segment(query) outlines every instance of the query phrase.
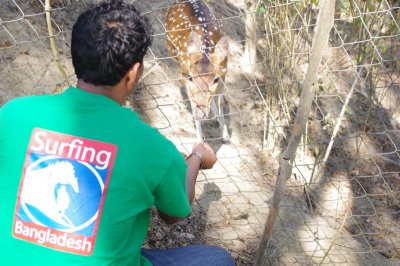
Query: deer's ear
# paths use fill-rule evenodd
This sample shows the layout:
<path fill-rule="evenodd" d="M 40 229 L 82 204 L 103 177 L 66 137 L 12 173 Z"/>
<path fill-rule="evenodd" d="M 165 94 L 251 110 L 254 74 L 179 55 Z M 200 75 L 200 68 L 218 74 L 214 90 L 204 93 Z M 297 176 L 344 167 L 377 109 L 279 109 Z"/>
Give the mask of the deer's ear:
<path fill-rule="evenodd" d="M 229 41 L 230 41 L 228 36 L 225 36 L 221 38 L 215 47 L 215 52 L 220 54 L 224 57 L 227 57 L 229 53 Z"/>
<path fill-rule="evenodd" d="M 191 32 L 188 43 L 188 52 L 191 53 L 200 52 L 202 47 L 201 38 L 198 33 L 193 31 L 194 32 Z"/>

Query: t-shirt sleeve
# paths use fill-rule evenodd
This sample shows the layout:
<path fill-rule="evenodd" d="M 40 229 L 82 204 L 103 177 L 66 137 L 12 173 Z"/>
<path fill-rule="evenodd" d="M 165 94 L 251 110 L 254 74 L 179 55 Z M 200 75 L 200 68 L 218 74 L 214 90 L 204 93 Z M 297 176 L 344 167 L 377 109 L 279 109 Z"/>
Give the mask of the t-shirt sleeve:
<path fill-rule="evenodd" d="M 3 134 L 5 130 L 5 126 L 6 122 L 5 123 L 6 117 L 6 113 L 8 110 L 9 103 L 6 104 L 0 107 L 0 142 L 4 141 L 3 140 L 4 134 Z"/>
<path fill-rule="evenodd" d="M 185 217 L 189 215 L 191 211 L 191 209 L 187 194 L 186 183 L 186 174 L 187 166 L 185 161 L 182 155 L 177 151 L 174 154 L 169 167 L 161 181 L 156 188 L 155 193 L 155 206 L 161 211 L 171 216 L 176 217 Z"/>
<path fill-rule="evenodd" d="M 3 141 L 3 137 L 2 132 L 4 132 L 4 107 L 1 107 L 0 105 L 0 145 Z"/>

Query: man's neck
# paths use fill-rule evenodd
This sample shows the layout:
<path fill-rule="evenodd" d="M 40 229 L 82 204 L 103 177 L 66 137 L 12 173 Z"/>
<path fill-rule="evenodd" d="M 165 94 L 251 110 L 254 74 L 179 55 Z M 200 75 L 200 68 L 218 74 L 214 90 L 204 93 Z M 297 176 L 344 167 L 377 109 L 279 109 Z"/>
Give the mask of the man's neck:
<path fill-rule="evenodd" d="M 115 101 L 121 105 L 123 105 L 124 99 L 124 98 L 118 90 L 118 85 L 116 86 L 108 86 L 96 85 L 89 83 L 88 83 L 81 79 L 78 79 L 77 86 L 80 89 L 88 92 L 105 96 Z"/>

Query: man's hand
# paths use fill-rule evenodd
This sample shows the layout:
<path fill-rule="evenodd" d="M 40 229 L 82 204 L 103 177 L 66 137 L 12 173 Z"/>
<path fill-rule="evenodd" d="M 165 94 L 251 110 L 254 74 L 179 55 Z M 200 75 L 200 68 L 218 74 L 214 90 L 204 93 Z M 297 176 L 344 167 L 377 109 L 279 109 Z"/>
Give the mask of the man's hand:
<path fill-rule="evenodd" d="M 216 163 L 217 159 L 216 155 L 212 148 L 206 143 L 200 143 L 193 145 L 192 153 L 186 159 L 188 167 L 187 170 L 187 175 L 186 179 L 187 185 L 187 190 L 189 202 L 192 203 L 194 199 L 195 193 L 195 185 L 200 168 L 201 169 L 211 169 L 214 165 Z"/>
<path fill-rule="evenodd" d="M 206 143 L 200 143 L 193 145 L 192 154 L 191 156 L 197 152 L 198 153 L 203 157 L 202 160 L 202 164 L 200 165 L 201 169 L 211 169 L 215 163 L 216 163 L 217 159 L 216 155 L 212 148 Z"/>
<path fill-rule="evenodd" d="M 214 165 L 216 163 L 217 159 L 216 155 L 212 148 L 206 143 L 199 143 L 194 145 L 193 146 L 192 152 L 186 159 L 188 167 L 187 170 L 186 182 L 188 197 L 190 204 L 193 202 L 195 195 L 195 186 L 198 174 L 200 169 L 211 169 Z M 165 222 L 170 223 L 174 223 L 180 220 L 180 218 L 174 217 L 171 216 L 158 210 L 160 216 Z"/>

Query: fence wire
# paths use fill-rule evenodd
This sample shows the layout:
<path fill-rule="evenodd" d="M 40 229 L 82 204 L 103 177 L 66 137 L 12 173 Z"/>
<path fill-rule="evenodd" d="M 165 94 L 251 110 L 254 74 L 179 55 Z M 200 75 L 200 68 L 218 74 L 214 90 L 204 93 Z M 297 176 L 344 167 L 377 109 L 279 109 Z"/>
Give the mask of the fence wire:
<path fill-rule="evenodd" d="M 395 265 L 400 264 L 400 74 L 399 69 L 400 9 L 398 1 L 337 0 L 335 22 L 319 73 L 317 94 L 314 100 L 313 110 L 297 156 L 292 177 L 287 181 L 288 189 L 267 251 L 270 265 L 298 264 Z M 308 64 L 318 5 L 316 0 L 303 1 L 275 0 L 262 1 L 250 0 L 208 0 L 207 4 L 224 27 L 224 33 L 230 37 L 230 50 L 224 95 L 228 103 L 224 108 L 230 133 L 230 143 L 224 143 L 215 118 L 204 121 L 205 135 L 218 154 L 218 162 L 212 170 L 203 171 L 198 178 L 193 214 L 186 220 L 172 226 L 164 225 L 155 214 L 145 245 L 152 247 L 173 247 L 179 245 L 206 243 L 222 245 L 232 253 L 238 265 L 252 265 L 269 209 L 278 170 L 277 158 L 286 144 L 298 104 L 302 83 Z M 67 82 L 57 67 L 52 56 L 43 0 L 0 0 L 0 104 L 19 96 L 53 93 L 67 86 Z M 197 139 L 187 94 L 181 83 L 183 79 L 173 58 L 167 52 L 164 22 L 168 8 L 176 4 L 176 0 L 150 1 L 132 1 L 150 20 L 154 29 L 154 42 L 145 59 L 145 71 L 141 82 L 125 105 L 140 114 L 142 118 L 174 142 L 183 153 L 188 152 Z M 53 0 L 51 9 L 52 25 L 57 48 L 69 80 L 76 82 L 69 49 L 72 26 L 80 12 L 97 0 Z M 245 51 L 248 47 L 255 47 L 255 57 Z"/>

